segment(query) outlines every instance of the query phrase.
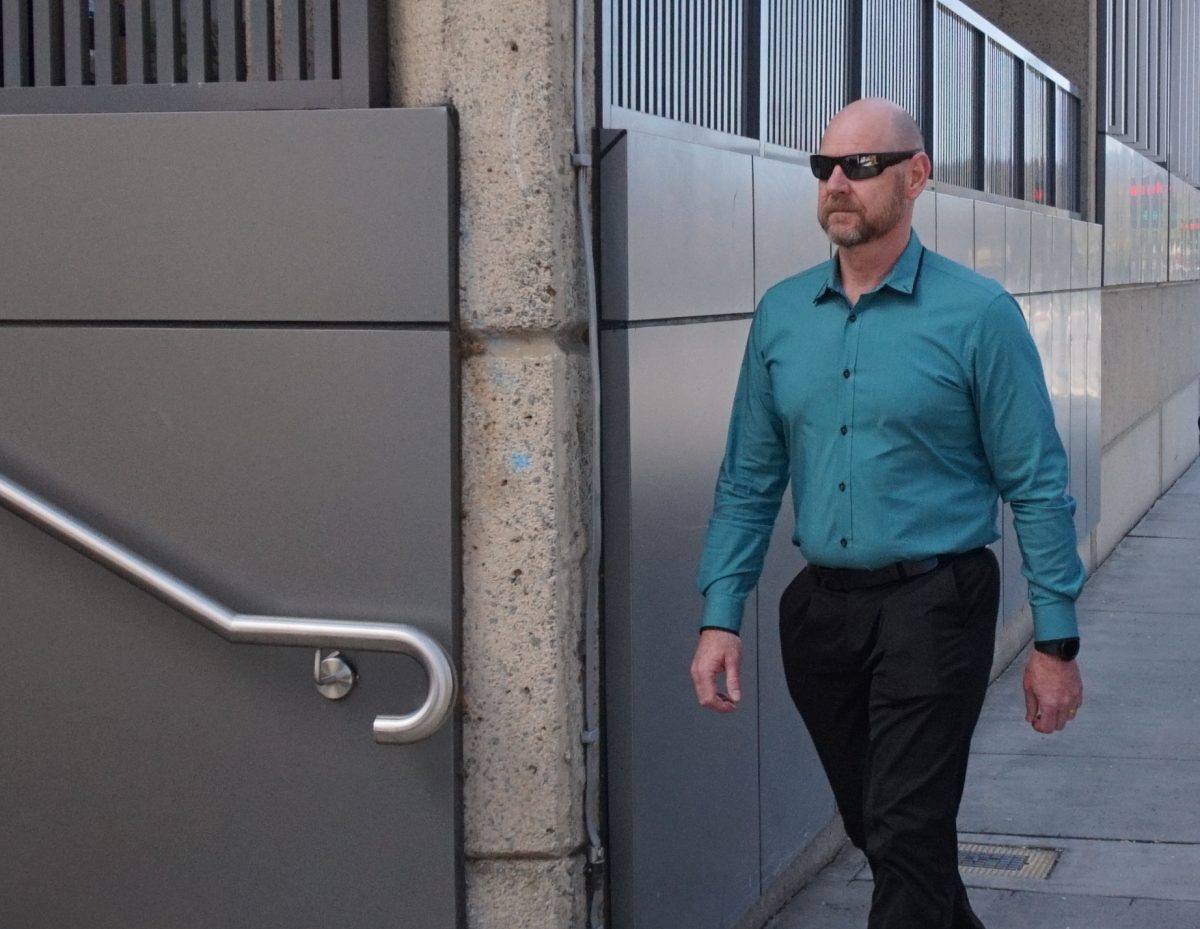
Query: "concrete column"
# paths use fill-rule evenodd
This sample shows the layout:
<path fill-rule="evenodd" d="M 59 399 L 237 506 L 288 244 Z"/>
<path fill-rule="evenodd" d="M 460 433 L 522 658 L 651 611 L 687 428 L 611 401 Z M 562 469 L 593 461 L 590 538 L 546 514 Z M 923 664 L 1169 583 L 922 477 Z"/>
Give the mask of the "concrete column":
<path fill-rule="evenodd" d="M 459 293 L 463 351 L 462 379 L 464 786 L 464 826 L 468 925 L 474 929 L 571 929 L 583 926 L 586 897 L 584 871 L 581 624 L 587 536 L 590 400 L 586 348 L 586 306 L 573 186 L 573 4 L 564 0 L 393 0 L 390 12 L 390 79 L 393 105 L 452 105 L 458 113 L 460 188 Z"/>

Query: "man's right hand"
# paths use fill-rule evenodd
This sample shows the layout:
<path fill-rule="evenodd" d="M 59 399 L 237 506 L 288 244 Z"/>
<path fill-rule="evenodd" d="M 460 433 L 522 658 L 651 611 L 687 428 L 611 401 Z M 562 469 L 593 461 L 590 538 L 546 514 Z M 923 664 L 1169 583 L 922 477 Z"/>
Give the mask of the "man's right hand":
<path fill-rule="evenodd" d="M 726 713 L 734 711 L 741 698 L 740 673 L 742 648 L 739 636 L 734 633 L 718 629 L 705 629 L 701 633 L 691 667 L 691 676 L 699 703 L 704 707 L 717 712 Z M 718 677 L 723 673 L 728 694 L 717 691 Z"/>

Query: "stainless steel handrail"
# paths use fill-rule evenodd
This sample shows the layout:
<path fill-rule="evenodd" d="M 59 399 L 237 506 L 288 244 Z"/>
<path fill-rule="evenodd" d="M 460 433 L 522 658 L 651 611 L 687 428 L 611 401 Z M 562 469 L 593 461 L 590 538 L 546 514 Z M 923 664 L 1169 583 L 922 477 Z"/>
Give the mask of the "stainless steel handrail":
<path fill-rule="evenodd" d="M 441 645 L 425 633 L 407 624 L 249 615 L 237 613 L 73 517 L 7 477 L 0 475 L 0 505 L 180 612 L 233 643 L 346 648 L 407 654 L 419 661 L 428 677 L 428 692 L 422 705 L 410 714 L 376 717 L 373 727 L 375 739 L 381 743 L 412 743 L 430 736 L 442 726 L 453 709 L 458 685 L 451 661 Z"/>

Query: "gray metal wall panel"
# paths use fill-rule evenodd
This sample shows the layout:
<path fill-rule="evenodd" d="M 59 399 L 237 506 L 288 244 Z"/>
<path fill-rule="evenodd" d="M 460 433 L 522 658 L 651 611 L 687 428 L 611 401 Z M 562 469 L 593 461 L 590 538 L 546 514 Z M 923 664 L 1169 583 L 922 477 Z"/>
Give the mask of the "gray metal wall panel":
<path fill-rule="evenodd" d="M 1132 251 L 1130 213 L 1127 197 L 1131 180 L 1127 175 L 1127 164 L 1123 154 L 1126 148 L 1110 136 L 1104 137 L 1104 191 L 1103 282 L 1105 286 L 1132 282 L 1131 255 Z"/>
<path fill-rule="evenodd" d="M 1168 240 L 1169 245 L 1168 272 L 1169 281 L 1189 280 L 1187 264 L 1187 249 L 1188 193 L 1192 188 L 1184 181 L 1172 174 L 1170 181 L 1168 207 L 1169 217 Z"/>
<path fill-rule="evenodd" d="M 1088 444 L 1087 393 L 1088 340 L 1088 300 L 1086 291 L 1075 291 L 1061 296 L 1067 301 L 1069 317 L 1069 374 L 1070 420 L 1069 447 L 1070 493 L 1077 501 L 1075 523 L 1077 536 L 1082 539 L 1089 530 L 1087 507 Z"/>
<path fill-rule="evenodd" d="M 628 474 L 627 512 L 609 520 L 605 561 L 621 560 L 617 576 L 628 579 L 618 590 L 610 572 L 606 586 L 609 791 L 613 924 L 632 929 L 660 929 L 664 926 L 727 929 L 757 898 L 759 891 L 758 686 L 753 659 L 747 662 L 743 704 L 733 716 L 719 716 L 698 708 L 685 673 L 695 642 L 702 600 L 693 581 L 710 511 L 714 481 L 724 445 L 727 418 L 748 326 L 744 321 L 641 328 L 604 334 L 604 354 L 615 362 L 605 373 L 606 457 L 611 477 Z M 756 652 L 756 626 L 752 601 L 743 633 L 748 657 Z M 614 537 L 613 528 L 626 530 L 626 537 Z M 615 380 L 627 364 L 625 380 Z"/>
<path fill-rule="evenodd" d="M 1077 220 L 1071 220 L 1071 238 L 1070 285 L 1072 289 L 1084 289 L 1088 287 L 1089 231 L 1089 223 Z"/>
<path fill-rule="evenodd" d="M 627 136 L 625 187 L 627 251 L 627 307 L 605 307 L 606 319 L 646 320 L 752 312 L 754 306 L 753 201 L 752 156 L 631 132 Z M 619 181 L 614 172 L 604 175 L 610 187 L 605 196 L 620 196 Z M 616 316 L 623 308 L 627 316 Z"/>
<path fill-rule="evenodd" d="M 1150 219 L 1152 232 L 1150 280 L 1156 282 L 1165 282 L 1168 278 L 1168 235 L 1169 225 L 1168 197 L 1170 185 L 1170 177 L 1166 169 L 1147 160 L 1146 165 L 1149 173 L 1148 184 L 1150 192 Z"/>
<path fill-rule="evenodd" d="M 1066 217 L 1052 216 L 1050 220 L 1050 257 L 1048 269 L 1048 283 L 1051 290 L 1064 291 L 1071 289 L 1072 273 L 1072 221 Z"/>
<path fill-rule="evenodd" d="M 391 331 L 5 326 L 0 339 L 0 464 L 18 480 L 27 479 L 60 505 L 94 522 L 148 557 L 171 565 L 207 592 L 252 611 L 386 616 L 403 604 L 403 615 L 448 630 L 447 591 L 452 582 L 448 550 L 452 524 L 449 476 L 451 425 L 448 333 Z M 387 546 L 386 558 L 363 558 L 363 548 Z"/>
<path fill-rule="evenodd" d="M 984 201 L 975 201 L 974 209 L 975 271 L 998 282 L 1003 286 L 1008 286 L 1006 254 L 1006 208 L 1002 205 Z"/>
<path fill-rule="evenodd" d="M 605 319 L 628 319 L 629 281 L 628 257 L 629 245 L 628 192 L 626 180 L 628 175 L 628 135 L 604 129 L 600 134 L 600 143 L 603 153 L 600 163 L 600 249 L 599 276 L 601 295 L 600 316 Z"/>
<path fill-rule="evenodd" d="M 1071 411 L 1071 361 L 1070 324 L 1071 294 L 1056 292 L 1050 295 L 1051 309 L 1051 362 L 1047 367 L 1047 376 L 1057 429 L 1064 448 L 1069 452 L 1071 447 L 1070 419 Z"/>
<path fill-rule="evenodd" d="M 1051 274 L 1051 216 L 1038 212 L 1030 212 L 1030 246 L 1031 252 L 1030 293 L 1043 293 L 1052 289 Z"/>
<path fill-rule="evenodd" d="M 937 241 L 937 214 L 936 207 L 937 193 L 927 188 L 920 195 L 914 204 L 913 219 L 913 228 L 924 245 L 935 249 Z"/>
<path fill-rule="evenodd" d="M 1013 294 L 1028 294 L 1031 289 L 1031 211 L 1006 206 L 1005 237 L 1005 254 L 1006 286 Z"/>
<path fill-rule="evenodd" d="M 1169 230 L 1168 201 L 1171 179 L 1166 170 L 1111 137 L 1105 137 L 1105 284 L 1162 282 L 1168 279 Z"/>
<path fill-rule="evenodd" d="M 292 112 L 0 116 L 0 200 L 5 206 L 0 228 L 0 317 L 8 319 L 119 320 L 290 320 L 448 322 L 452 295 L 450 243 L 452 163 L 449 114 L 441 109 Z"/>
<path fill-rule="evenodd" d="M 1028 298 L 1030 332 L 1040 357 L 1045 375 L 1049 386 L 1053 360 L 1053 321 L 1052 317 L 1053 309 L 1052 297 L 1045 293 L 1037 293 Z"/>
<path fill-rule="evenodd" d="M 1101 517 L 1101 478 L 1102 432 L 1101 412 L 1102 400 L 1102 296 L 1100 290 L 1092 290 L 1087 293 L 1088 337 L 1086 389 L 1087 393 L 1086 415 L 1087 495 L 1085 503 L 1087 529 L 1092 529 L 1099 525 Z"/>
<path fill-rule="evenodd" d="M 0 700 L 23 711 L 0 719 L 5 751 L 0 771 L 8 798 L 5 847 L 22 850 L 0 869 L 0 923 L 32 929 L 84 925 L 105 929 L 139 925 L 291 927 L 350 921 L 354 926 L 423 929 L 457 926 L 455 725 L 417 746 L 379 746 L 371 738 L 371 718 L 412 708 L 425 689 L 417 665 L 403 657 L 353 653 L 362 680 L 349 700 L 330 704 L 312 691 L 310 650 L 230 645 L 4 511 L 0 516 L 5 654 L 38 672 L 38 687 L 10 675 L 0 686 Z M 453 649 L 456 601 L 452 343 L 450 333 L 6 326 L 0 344 L 0 462 L 12 475 L 188 580 L 246 611 L 412 621 Z"/>
<path fill-rule="evenodd" d="M 938 192 L 936 196 L 937 226 L 937 242 L 935 248 L 941 254 L 970 268 L 974 267 L 975 248 L 974 243 L 974 200 Z"/>
<path fill-rule="evenodd" d="M 1102 284 L 1104 226 L 1091 222 L 1088 226 L 1088 287 L 1094 289 L 1100 288 Z"/>
<path fill-rule="evenodd" d="M 829 241 L 816 219 L 816 203 L 818 183 L 807 166 L 764 158 L 754 158 L 754 270 L 756 303 L 770 286 L 787 277 L 829 258 L 831 250 Z"/>

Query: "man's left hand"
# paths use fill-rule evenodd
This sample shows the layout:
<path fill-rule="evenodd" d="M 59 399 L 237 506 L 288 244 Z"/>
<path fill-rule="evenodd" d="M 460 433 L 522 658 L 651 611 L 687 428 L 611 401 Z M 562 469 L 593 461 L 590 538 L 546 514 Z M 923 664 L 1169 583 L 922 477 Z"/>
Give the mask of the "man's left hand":
<path fill-rule="evenodd" d="M 1048 734 L 1063 729 L 1068 722 L 1074 719 L 1082 703 L 1083 693 L 1081 675 L 1076 661 L 1067 661 L 1033 650 L 1030 654 L 1025 670 L 1023 683 L 1027 713 L 1025 718 L 1037 731 Z"/>

